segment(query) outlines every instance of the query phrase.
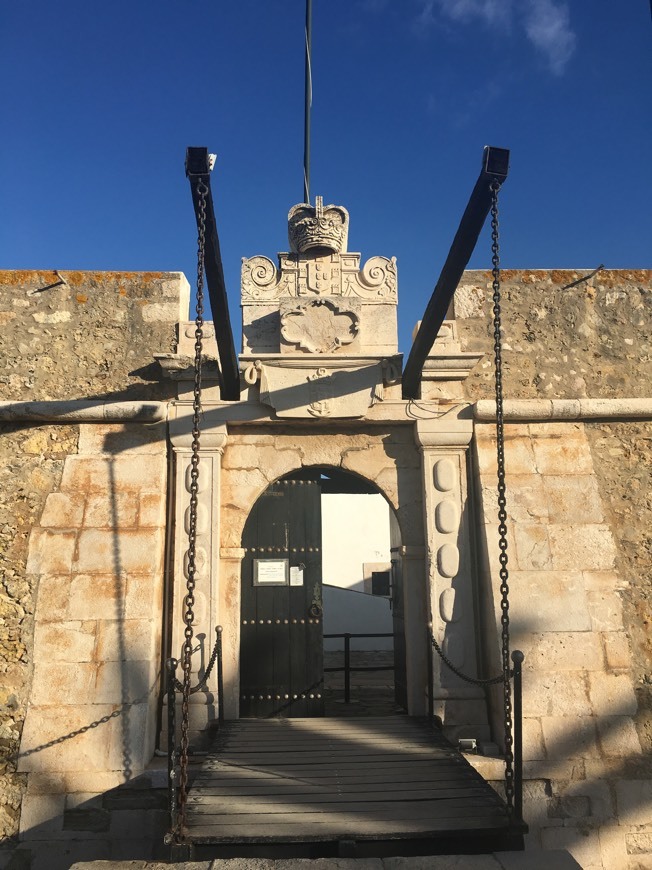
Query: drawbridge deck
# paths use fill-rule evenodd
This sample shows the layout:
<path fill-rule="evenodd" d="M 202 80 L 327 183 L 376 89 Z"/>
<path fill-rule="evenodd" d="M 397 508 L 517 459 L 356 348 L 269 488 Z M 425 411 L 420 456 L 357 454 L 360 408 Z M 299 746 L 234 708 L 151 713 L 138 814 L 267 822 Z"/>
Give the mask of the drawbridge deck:
<path fill-rule="evenodd" d="M 264 856 L 268 857 L 305 856 L 471 853 L 522 848 L 522 827 L 509 826 L 504 802 L 463 757 L 425 720 L 395 716 L 383 718 L 244 719 L 226 723 L 193 781 L 189 792 L 187 822 L 195 857 Z"/>

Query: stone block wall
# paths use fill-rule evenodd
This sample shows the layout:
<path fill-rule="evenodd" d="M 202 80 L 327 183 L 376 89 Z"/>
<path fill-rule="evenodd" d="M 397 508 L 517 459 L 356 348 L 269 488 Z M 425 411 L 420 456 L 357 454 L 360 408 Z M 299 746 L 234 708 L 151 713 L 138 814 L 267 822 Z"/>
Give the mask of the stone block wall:
<path fill-rule="evenodd" d="M 25 737 L 32 748 L 90 723 L 122 703 L 120 638 L 117 634 L 119 593 L 124 593 L 123 653 L 148 664 L 161 658 L 156 645 L 160 627 L 162 504 L 165 492 L 165 431 L 134 427 L 0 422 L 0 633 L 0 739 L 9 760 L 3 761 L 0 791 L 0 836 L 6 846 L 16 834 L 27 773 L 15 773 L 18 748 L 28 699 L 39 708 L 43 728 L 35 719 Z M 5 402 L 97 400 L 98 404 L 129 399 L 165 399 L 172 388 L 161 380 L 152 354 L 173 349 L 177 322 L 186 318 L 189 288 L 180 273 L 125 273 L 25 271 L 0 271 L 0 405 Z M 53 776 L 54 756 L 72 754 L 69 745 L 100 740 L 104 755 L 120 721 L 116 718 L 84 736 L 24 759 L 33 790 L 62 791 L 64 774 Z M 149 669 L 131 673 L 135 684 L 153 684 Z M 101 684 L 96 709 L 83 709 L 84 699 Z M 37 818 L 24 802 L 22 828 L 31 827 Z M 34 635 L 34 612 L 38 589 L 40 594 Z M 60 703 L 69 707 L 55 720 Z M 115 758 L 112 767 L 121 769 L 121 758 Z M 120 549 L 114 545 L 120 530 Z"/>
<path fill-rule="evenodd" d="M 568 848 L 584 868 L 638 868 L 648 866 L 652 853 L 651 683 L 652 663 L 649 627 L 652 557 L 649 529 L 652 525 L 650 422 L 608 420 L 589 422 L 506 423 L 507 511 L 513 646 L 525 651 L 524 690 L 525 817 L 531 826 L 528 848 Z M 576 272 L 507 272 L 504 277 L 505 395 L 506 399 L 650 397 L 652 290 L 650 272 L 604 272 L 575 287 L 565 287 L 582 276 Z M 488 653 L 497 667 L 497 530 L 495 426 L 476 423 L 475 470 L 485 541 L 481 571 L 484 589 L 485 637 L 496 639 Z M 488 273 L 466 273 L 455 305 L 463 350 L 484 348 L 487 357 L 463 385 L 468 400 L 493 397 Z M 500 703 L 494 698 L 494 729 L 500 734 Z M 480 761 L 477 766 L 491 779 L 491 761 Z"/>
<path fill-rule="evenodd" d="M 63 814 L 57 806 L 80 791 L 79 774 L 83 774 L 83 799 L 131 779 L 151 760 L 155 744 L 160 673 L 167 464 L 165 429 L 160 423 L 149 427 L 134 425 L 82 426 L 78 453 L 65 459 L 60 488 L 47 497 L 40 523 L 32 530 L 26 571 L 39 582 L 32 651 L 34 664 L 29 705 L 23 729 L 19 770 L 31 772 L 21 815 L 21 836 L 29 842 L 70 836 L 70 823 L 63 829 Z M 98 787 L 89 786 L 88 777 L 94 771 L 98 776 Z"/>

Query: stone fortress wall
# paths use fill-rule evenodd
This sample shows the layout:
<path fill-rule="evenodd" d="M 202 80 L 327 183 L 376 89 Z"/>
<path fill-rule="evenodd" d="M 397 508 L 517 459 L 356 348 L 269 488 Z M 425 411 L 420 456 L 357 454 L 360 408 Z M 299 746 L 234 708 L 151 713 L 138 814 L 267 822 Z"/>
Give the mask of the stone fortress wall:
<path fill-rule="evenodd" d="M 570 288 L 586 271 L 508 271 L 503 274 L 504 390 L 506 399 L 522 405 L 506 424 L 507 500 L 514 646 L 525 651 L 524 712 L 525 815 L 531 827 L 529 847 L 568 848 L 584 868 L 644 868 L 652 859 L 652 549 L 652 423 L 650 417 L 652 289 L 649 271 L 604 271 Z M 458 333 L 463 350 L 484 350 L 488 355 L 463 384 L 468 402 L 493 398 L 493 363 L 491 357 L 491 273 L 466 272 L 455 300 Z M 475 481 L 481 503 L 487 549 L 497 556 L 495 426 L 476 415 Z M 648 407 L 645 419 L 632 419 L 632 408 Z M 483 760 L 477 767 L 490 779 L 491 762 Z M 583 406 L 593 418 L 572 419 Z M 602 410 L 586 399 L 607 399 Z M 485 578 L 496 571 L 485 564 L 480 569 Z M 622 403 L 624 397 L 649 401 Z"/>
<path fill-rule="evenodd" d="M 111 402 L 118 417 L 136 407 L 154 419 L 157 401 L 170 399 L 172 384 L 161 381 L 152 353 L 171 350 L 176 342 L 176 323 L 188 313 L 189 287 L 181 273 L 13 272 L 0 272 L 0 403 L 30 402 L 31 423 L 10 412 L 0 418 L 0 650 L 0 729 L 4 758 L 0 783 L 0 839 L 9 844 L 17 832 L 28 775 L 18 772 L 11 756 L 17 753 L 28 703 L 47 712 L 60 707 L 61 715 L 47 726 L 36 714 L 32 736 L 24 735 L 23 751 L 100 718 L 119 704 L 125 688 L 117 679 L 122 646 L 145 644 L 139 656 L 158 671 L 163 543 L 165 520 L 167 444 L 164 423 L 138 424 L 102 423 L 102 406 Z M 99 782 L 96 770 L 111 742 L 101 727 L 77 741 L 72 740 L 25 761 L 34 798 L 31 803 L 32 821 L 22 817 L 23 828 L 37 825 L 53 811 L 57 767 L 76 769 L 86 782 L 81 791 L 94 790 Z M 43 401 L 85 402 L 81 418 L 97 421 L 86 425 L 62 413 L 61 422 L 37 421 Z M 40 682 L 50 685 L 44 698 L 29 695 L 35 667 L 42 670 Z M 137 676 L 156 686 L 155 673 Z M 126 633 L 116 633 L 123 616 Z M 86 703 L 79 706 L 80 691 Z"/>
<path fill-rule="evenodd" d="M 3 540 L 1 734 L 8 753 L 17 751 L 28 699 L 38 722 L 38 708 L 65 704 L 66 695 L 84 699 L 66 712 L 66 732 L 106 715 L 125 699 L 120 660 L 141 662 L 136 681 L 146 695 L 147 751 L 152 749 L 163 611 L 168 443 L 164 420 L 174 384 L 162 379 L 153 355 L 175 350 L 175 324 L 186 317 L 189 290 L 182 276 L 168 273 L 60 273 L 16 272 L 0 274 L 2 334 L 2 402 L 86 399 L 85 418 L 52 423 L 1 422 L 0 534 Z M 526 653 L 526 817 L 532 829 L 527 848 L 569 848 L 586 869 L 647 867 L 652 856 L 651 683 L 650 613 L 652 428 L 649 421 L 619 417 L 590 420 L 511 419 L 507 426 L 508 499 L 515 641 Z M 649 398 L 652 368 L 649 346 L 652 286 L 650 272 L 605 271 L 567 290 L 583 271 L 504 272 L 505 394 L 509 400 L 540 400 L 535 414 L 549 416 L 555 399 Z M 102 789 L 110 789 L 124 771 L 121 724 L 113 719 L 107 727 L 30 757 L 19 774 L 9 761 L 0 786 L 0 837 L 16 834 L 24 793 L 22 830 L 37 830 L 46 843 L 49 823 Z M 492 397 L 490 273 L 466 272 L 456 298 L 457 333 L 463 351 L 488 354 L 455 390 L 454 401 L 474 403 Z M 229 510 L 238 510 L 242 487 L 252 484 L 252 448 L 271 451 L 278 466 L 297 445 L 286 433 L 236 433 L 223 454 L 223 496 Z M 495 548 L 493 426 L 476 418 L 471 470 L 487 535 L 478 534 L 480 552 Z M 34 667 L 52 669 L 52 693 L 30 698 Z M 88 837 L 88 857 L 108 857 L 107 832 Z M 37 727 L 23 738 L 22 751 L 60 735 Z M 494 566 L 483 560 L 476 579 L 486 591 L 496 587 Z M 495 637 L 494 603 L 488 593 L 483 604 L 489 637 Z M 499 762 L 478 758 L 478 767 L 489 779 L 500 779 Z M 122 402 L 123 420 L 103 417 L 101 405 Z M 336 466 L 346 450 L 319 438 L 319 451 L 332 450 Z M 241 543 L 225 524 L 223 545 L 235 551 Z M 227 559 L 223 596 L 238 578 Z M 423 387 L 444 398 L 448 387 L 439 380 Z M 374 450 L 362 433 L 354 447 Z M 121 570 L 116 570 L 115 540 L 119 541 Z M 123 421 L 132 413 L 151 423 Z M 62 767 L 71 782 L 56 781 Z M 376 473 L 385 474 L 381 456 Z"/>

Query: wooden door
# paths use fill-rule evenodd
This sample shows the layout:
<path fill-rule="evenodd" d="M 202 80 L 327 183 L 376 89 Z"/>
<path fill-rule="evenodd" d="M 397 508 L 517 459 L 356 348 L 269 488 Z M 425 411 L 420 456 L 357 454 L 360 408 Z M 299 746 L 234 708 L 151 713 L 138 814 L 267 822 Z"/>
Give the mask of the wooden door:
<path fill-rule="evenodd" d="M 395 702 L 407 711 L 408 706 L 407 697 L 407 682 L 406 649 L 402 563 L 400 531 L 397 521 L 392 511 L 390 511 L 390 534 L 392 611 L 393 625 L 394 669 Z"/>
<path fill-rule="evenodd" d="M 321 515 L 320 487 L 318 482 L 305 480 L 288 480 L 271 485 L 256 503 L 247 521 L 243 536 L 244 556 L 241 579 L 240 717 L 308 717 L 324 715 L 323 688 L 323 649 Z"/>

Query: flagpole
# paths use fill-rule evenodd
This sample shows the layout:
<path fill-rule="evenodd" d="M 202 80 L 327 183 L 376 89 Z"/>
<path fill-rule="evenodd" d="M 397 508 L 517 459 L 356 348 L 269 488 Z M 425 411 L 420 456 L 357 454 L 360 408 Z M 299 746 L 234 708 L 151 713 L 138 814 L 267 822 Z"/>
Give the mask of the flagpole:
<path fill-rule="evenodd" d="M 312 18 L 312 0 L 306 0 L 305 39 L 305 95 L 304 118 L 304 167 L 303 202 L 310 203 L 310 116 L 312 100 L 311 42 Z"/>

